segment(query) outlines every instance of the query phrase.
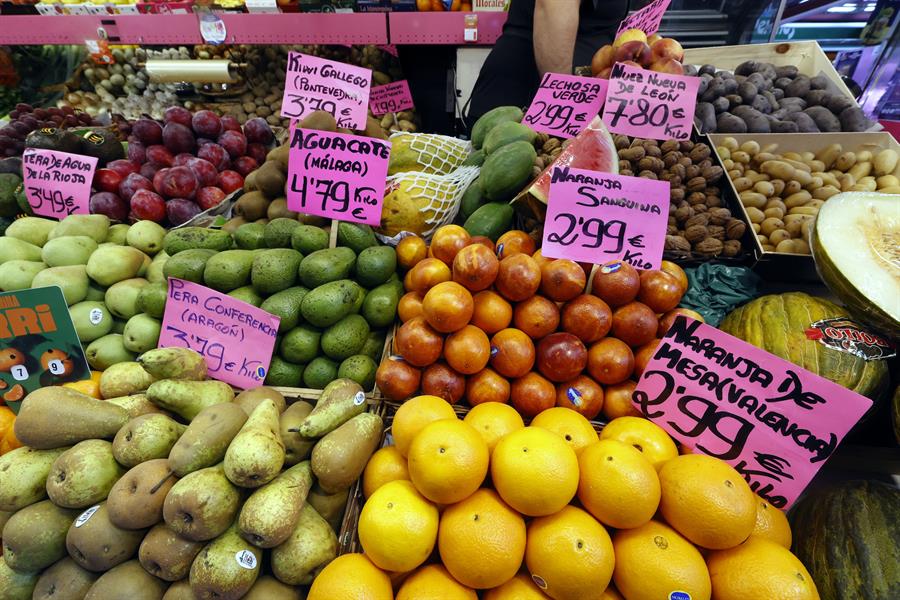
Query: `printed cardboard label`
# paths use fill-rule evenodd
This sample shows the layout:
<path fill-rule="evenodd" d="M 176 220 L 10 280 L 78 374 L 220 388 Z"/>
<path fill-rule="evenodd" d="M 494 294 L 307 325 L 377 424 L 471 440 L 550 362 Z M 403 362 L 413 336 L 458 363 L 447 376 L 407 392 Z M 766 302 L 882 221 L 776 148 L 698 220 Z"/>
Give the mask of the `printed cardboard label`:
<path fill-rule="evenodd" d="M 379 225 L 391 146 L 390 142 L 366 137 L 301 129 L 291 126 L 287 194 L 288 208 L 293 211 L 335 219 L 372 225 Z"/>
<path fill-rule="evenodd" d="M 725 460 L 746 479 L 754 491 L 777 508 L 784 509 L 794 502 L 846 434 L 872 405 L 871 400 L 699 321 L 679 316 L 664 336 L 638 382 L 633 395 L 633 404 L 648 418 L 694 450 Z"/>
<path fill-rule="evenodd" d="M 619 258 L 639 269 L 658 269 L 661 264 L 668 218 L 670 193 L 669 182 L 563 167 L 553 170 L 543 235 L 542 254 L 549 258 L 566 258 L 579 262 L 602 264 Z"/>
<path fill-rule="evenodd" d="M 42 149 L 26 149 L 23 154 L 23 165 L 24 183 L 27 199 L 36 215 L 60 219 L 72 214 L 89 214 L 89 201 L 91 193 L 91 186 L 98 159 L 93 157 Z"/>
<path fill-rule="evenodd" d="M 325 111 L 333 115 L 339 128 L 365 129 L 371 84 L 372 72 L 368 69 L 295 52 L 289 52 L 281 116 L 292 119 L 302 120 L 307 115 L 318 110 Z"/>
<path fill-rule="evenodd" d="M 603 121 L 611 132 L 650 139 L 665 140 L 671 139 L 686 140 L 691 135 L 696 104 L 696 97 L 700 79 L 696 77 L 655 72 L 616 62 L 612 69 L 603 114 Z"/>
<path fill-rule="evenodd" d="M 409 86 L 407 80 L 400 80 L 386 85 L 376 86 L 372 88 L 370 98 L 370 107 L 374 115 L 379 116 L 390 113 L 413 109 L 414 105 Z"/>
<path fill-rule="evenodd" d="M 262 385 L 266 377 L 280 322 L 280 318 L 251 305 L 196 283 L 169 277 L 167 299 L 158 347 L 186 347 L 204 356 L 211 377 L 242 389 L 248 389 Z"/>
<path fill-rule="evenodd" d="M 0 405 L 5 403 L 17 414 L 22 400 L 29 393 L 42 387 L 89 379 L 90 369 L 74 326 L 61 287 L 52 286 L 12 292 L 0 293 Z"/>
<path fill-rule="evenodd" d="M 534 130 L 565 138 L 574 137 L 601 112 L 607 91 L 608 80 L 551 73 L 546 73 L 532 102 L 522 121 Z"/>
<path fill-rule="evenodd" d="M 659 30 L 663 16 L 670 4 L 672 0 L 654 0 L 653 2 L 629 16 L 621 22 L 616 34 L 617 36 L 627 29 L 638 29 L 643 30 L 648 37 Z"/>

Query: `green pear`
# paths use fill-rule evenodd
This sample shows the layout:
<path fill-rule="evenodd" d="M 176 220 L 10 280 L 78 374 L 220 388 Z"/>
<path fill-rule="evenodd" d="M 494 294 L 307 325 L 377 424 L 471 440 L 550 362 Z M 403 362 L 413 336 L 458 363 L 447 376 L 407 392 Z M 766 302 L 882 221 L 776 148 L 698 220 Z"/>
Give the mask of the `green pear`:
<path fill-rule="evenodd" d="M 106 238 L 103 242 L 119 245 L 125 245 L 126 243 L 128 233 L 131 227 L 131 225 L 120 223 L 118 224 L 110 225 Z"/>
<path fill-rule="evenodd" d="M 259 578 L 244 598 L 244 600 L 303 600 L 300 589 L 283 583 L 271 576 L 266 575 Z"/>
<path fill-rule="evenodd" d="M 69 528 L 66 538 L 66 546 L 68 553 L 80 567 L 95 572 L 104 572 L 134 557 L 145 534 L 145 530 L 131 530 L 120 528 L 110 521 L 107 503 L 103 502 L 88 509 L 79 515 Z"/>
<path fill-rule="evenodd" d="M 85 596 L 83 600 L 107 600 L 116 599 L 139 600 L 161 600 L 169 584 L 155 577 L 145 571 L 137 560 L 132 560 L 116 566 L 102 575 L 94 584 Z"/>
<path fill-rule="evenodd" d="M 238 533 L 236 526 L 232 526 L 203 549 L 193 563 L 189 577 L 192 591 L 198 599 L 236 600 L 243 597 L 253 585 L 257 578 L 261 567 L 262 551 L 242 539 Z"/>
<path fill-rule="evenodd" d="M 123 332 L 125 346 L 128 350 L 139 353 L 145 352 L 157 347 L 161 331 L 161 321 L 143 313 L 139 313 L 128 319 Z"/>
<path fill-rule="evenodd" d="M 146 394 L 131 394 L 133 395 L 122 396 L 111 398 L 107 398 L 105 402 L 119 406 L 126 410 L 129 420 L 147 414 L 163 414 L 168 415 L 148 399 Z"/>
<path fill-rule="evenodd" d="M 110 522 L 121 528 L 131 530 L 142 530 L 158 523 L 163 520 L 163 505 L 167 496 L 177 481 L 170 470 L 167 459 L 152 459 L 132 467 L 113 487 L 108 494 L 107 505 Z"/>
<path fill-rule="evenodd" d="M 60 455 L 53 464 L 47 479 L 47 494 L 56 505 L 66 508 L 85 508 L 105 500 L 112 486 L 126 472 L 116 461 L 113 455 L 111 442 L 103 440 L 93 439 L 80 442 Z"/>
<path fill-rule="evenodd" d="M 177 581 L 187 577 L 192 563 L 196 556 L 204 546 L 204 542 L 194 542 L 180 537 L 164 523 L 160 523 L 151 529 L 141 543 L 139 550 L 139 559 L 144 569 L 153 575 L 167 581 Z"/>
<path fill-rule="evenodd" d="M 280 416 L 279 431 L 285 446 L 286 453 L 285 466 L 292 466 L 308 458 L 317 440 L 304 438 L 296 432 L 300 424 L 313 409 L 312 405 L 304 401 L 297 401 L 290 405 Z"/>
<path fill-rule="evenodd" d="M 123 334 L 111 333 L 96 339 L 89 344 L 85 350 L 85 355 L 90 366 L 93 370 L 104 371 L 116 363 L 134 361 L 137 355 L 125 348 Z"/>
<path fill-rule="evenodd" d="M 166 592 L 162 599 L 163 600 L 196 600 L 196 599 L 191 588 L 189 580 L 185 578 L 172 584 Z"/>
<path fill-rule="evenodd" d="M 97 249 L 98 245 L 92 238 L 85 236 L 67 236 L 50 240 L 42 247 L 42 260 L 51 267 L 75 265 L 86 265 L 91 254 Z"/>
<path fill-rule="evenodd" d="M 333 381 L 326 385 L 319 400 L 312 411 L 300 425 L 298 433 L 303 437 L 308 438 L 322 437 L 359 414 L 365 412 L 367 405 L 364 391 L 358 383 L 345 377 Z"/>
<path fill-rule="evenodd" d="M 152 282 L 142 288 L 138 296 L 136 306 L 138 312 L 142 312 L 159 319 L 163 318 L 168 295 L 168 287 L 166 281 L 160 282 Z"/>
<path fill-rule="evenodd" d="M 100 301 L 83 301 L 70 306 L 69 311 L 77 334 L 82 343 L 89 343 L 110 333 L 114 324 L 114 319 L 104 303 Z M 70 267 L 58 267 L 62 268 L 72 268 Z"/>
<path fill-rule="evenodd" d="M 147 390 L 148 398 L 163 409 L 173 412 L 190 421 L 204 409 L 215 404 L 230 402 L 234 399 L 234 391 L 228 384 L 215 380 L 200 381 L 172 380 L 165 379 L 153 383 Z"/>
<path fill-rule="evenodd" d="M 71 215 L 65 218 L 57 224 L 49 234 L 49 239 L 55 239 L 59 237 L 81 235 L 90 237 L 99 244 L 105 241 L 110 227 L 110 223 L 109 218 L 104 215 L 95 214 L 93 215 L 80 215 Z"/>
<path fill-rule="evenodd" d="M 143 353 L 137 361 L 146 371 L 159 380 L 166 379 L 204 381 L 207 375 L 207 365 L 201 354 L 186 348 L 176 347 L 169 347 L 149 350 Z"/>
<path fill-rule="evenodd" d="M 16 238 L 37 246 L 44 246 L 48 239 L 50 232 L 58 225 L 57 221 L 41 217 L 25 216 L 17 219 L 10 224 L 6 230 L 5 235 L 9 237 Z"/>
<path fill-rule="evenodd" d="M 28 447 L 21 447 L 0 456 L 0 511 L 17 511 L 29 505 L 46 498 L 46 482 L 53 463 L 66 449 L 38 450 Z"/>
<path fill-rule="evenodd" d="M 89 258 L 86 269 L 88 276 L 101 285 L 109 286 L 119 281 L 139 276 L 139 272 L 144 265 L 145 254 L 139 250 L 126 246 L 114 246 L 100 246 Z"/>
<path fill-rule="evenodd" d="M 138 296 L 142 289 L 150 283 L 144 278 L 133 278 L 118 282 L 112 285 L 107 289 L 104 300 L 111 313 L 116 317 L 124 319 L 128 319 L 139 313 L 137 309 L 137 302 Z"/>
<path fill-rule="evenodd" d="M 0 265 L 0 290 L 5 292 L 10 291 L 22 290 L 31 288 L 34 277 L 40 272 L 47 268 L 46 264 L 39 261 L 11 260 Z"/>
<path fill-rule="evenodd" d="M 13 260 L 41 261 L 41 248 L 33 244 L 11 237 L 0 237 L 0 264 Z"/>
<path fill-rule="evenodd" d="M 312 468 L 319 484 L 326 492 L 335 493 L 350 486 L 362 474 L 369 459 L 381 441 L 383 429 L 383 422 L 380 416 L 372 413 L 362 413 L 320 439 L 313 449 L 311 457 Z"/>
<path fill-rule="evenodd" d="M 118 431 L 129 419 L 128 413 L 122 408 L 108 402 L 95 399 L 70 388 L 58 386 L 38 388 L 25 397 L 14 425 L 15 435 L 24 445 L 39 449 L 48 449 L 59 448 L 90 439 L 112 439 Z"/>
<path fill-rule="evenodd" d="M 88 290 L 86 295 L 85 300 L 90 301 L 98 301 L 102 302 L 105 298 L 106 288 L 102 286 L 99 286 L 94 280 L 89 282 Z"/>
<path fill-rule="evenodd" d="M 146 278 L 146 275 L 152 263 L 152 258 L 144 253 L 143 261 L 137 273 L 138 277 Z"/>
<path fill-rule="evenodd" d="M 193 418 L 187 429 L 173 447 L 169 455 L 170 466 L 175 474 L 181 477 L 196 470 L 214 465 L 223 460 L 227 449 L 233 439 L 247 420 L 247 415 L 240 407 L 232 403 L 222 403 L 205 408 Z"/>
<path fill-rule="evenodd" d="M 260 548 L 272 548 L 284 542 L 292 532 L 300 515 L 300 511 L 312 484 L 312 472 L 309 462 L 305 461 L 285 471 L 269 483 L 253 492 L 242 507 L 238 522 L 239 531 L 245 539 Z"/>
<path fill-rule="evenodd" d="M 224 469 L 229 480 L 242 487 L 253 488 L 260 487 L 275 478 L 280 472 L 284 463 L 285 451 L 279 432 L 279 414 L 273 400 L 267 399 L 258 405 L 229 446 L 224 459 Z"/>
<path fill-rule="evenodd" d="M 34 600 L 82 600 L 95 581 L 99 578 L 99 574 L 93 573 L 81 567 L 70 557 L 65 557 L 44 571 L 38 579 L 32 596 L 27 597 Z"/>
<path fill-rule="evenodd" d="M 192 541 L 204 541 L 212 539 L 220 535 L 233 523 L 240 505 L 241 493 L 225 476 L 222 464 L 190 473 L 176 482 L 166 497 L 163 506 L 163 517 L 167 525 L 179 536 Z"/>
<path fill-rule="evenodd" d="M 280 414 L 284 412 L 286 408 L 286 401 L 283 395 L 277 389 L 267 386 L 260 386 L 255 388 L 244 390 L 235 397 L 234 402 L 242 407 L 248 415 L 252 413 L 259 404 L 266 399 L 272 400 L 275 404 L 276 408 Z"/>
<path fill-rule="evenodd" d="M 123 335 L 123 344 L 124 342 L 124 337 L 125 327 L 127 324 L 127 320 L 114 317 L 113 321 L 113 325 L 111 329 L 111 333 Z"/>
<path fill-rule="evenodd" d="M 167 231 L 161 225 L 149 220 L 143 220 L 135 223 L 129 228 L 126 238 L 126 242 L 128 245 L 136 248 L 148 255 L 153 256 L 162 250 L 163 240 Z"/>
<path fill-rule="evenodd" d="M 38 573 L 34 572 L 18 572 L 9 567 L 4 557 L 0 554 L 0 590 L 4 592 L 3 600 L 32 600 L 32 594 L 38 579 Z"/>
<path fill-rule="evenodd" d="M 169 257 L 169 255 L 164 251 L 160 251 L 154 256 L 150 266 L 149 266 L 145 277 L 152 283 L 166 283 L 166 278 L 163 271 L 165 264 Z"/>
<path fill-rule="evenodd" d="M 144 415 L 134 418 L 119 430 L 113 442 L 112 448 L 114 457 L 119 464 L 129 468 L 152 459 L 161 458 L 167 458 L 172 448 L 187 427 L 179 423 L 167 415 L 157 414 Z"/>
<path fill-rule="evenodd" d="M 1 532 L 6 523 L 9 519 L 16 511 L 4 511 L 0 510 L 0 532 Z"/>
<path fill-rule="evenodd" d="M 317 484 L 312 487 L 307 497 L 307 501 L 331 526 L 334 531 L 340 531 L 346 507 L 349 497 L 349 488 L 333 493 L 329 493 L 322 489 L 320 485 Z"/>
<path fill-rule="evenodd" d="M 58 507 L 48 499 L 24 508 L 13 515 L 5 525 L 2 533 L 3 557 L 10 568 L 22 572 L 37 572 L 51 565 L 66 555 L 65 538 L 70 526 L 80 511 Z"/>
<path fill-rule="evenodd" d="M 100 393 L 105 398 L 110 398 L 130 395 L 147 390 L 155 380 L 152 376 L 143 369 L 138 362 L 121 362 L 113 365 L 103 372 L 100 378 Z"/>
<path fill-rule="evenodd" d="M 67 303 L 71 306 L 84 300 L 87 294 L 89 282 L 85 265 L 69 265 L 71 266 L 50 267 L 36 274 L 32 281 L 32 287 L 59 286 L 62 290 Z"/>
<path fill-rule="evenodd" d="M 337 556 L 338 542 L 334 531 L 312 506 L 304 502 L 296 525 L 287 540 L 272 550 L 271 559 L 272 572 L 281 581 L 290 585 L 305 585 L 310 584 L 320 570 Z"/>

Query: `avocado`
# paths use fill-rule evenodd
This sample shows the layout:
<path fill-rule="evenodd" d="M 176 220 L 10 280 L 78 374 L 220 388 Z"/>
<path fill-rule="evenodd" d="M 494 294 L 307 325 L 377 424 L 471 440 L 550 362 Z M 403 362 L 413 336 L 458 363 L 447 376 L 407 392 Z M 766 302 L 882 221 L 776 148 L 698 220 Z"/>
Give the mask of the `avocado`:
<path fill-rule="evenodd" d="M 294 229 L 300 226 L 300 223 L 294 219 L 280 217 L 272 220 L 265 226 L 264 235 L 265 243 L 268 248 L 291 248 L 292 233 Z"/>
<path fill-rule="evenodd" d="M 386 337 L 385 332 L 374 331 L 370 331 L 366 341 L 359 353 L 368 356 L 376 361 L 380 361 L 384 352 Z"/>
<path fill-rule="evenodd" d="M 228 293 L 229 296 L 259 308 L 265 298 L 261 297 L 252 286 L 248 285 L 235 289 Z"/>
<path fill-rule="evenodd" d="M 338 363 L 326 357 L 321 356 L 312 360 L 306 367 L 303 373 L 303 382 L 304 386 L 315 389 L 323 389 L 337 377 Z"/>
<path fill-rule="evenodd" d="M 5 217 L 14 217 L 19 211 L 18 205 L 16 199 L 16 190 L 22 184 L 22 179 L 19 175 L 12 173 L 0 173 L 0 216 Z"/>
<path fill-rule="evenodd" d="M 372 328 L 385 328 L 389 326 L 394 322 L 400 298 L 395 285 L 391 283 L 385 283 L 369 291 L 365 298 L 360 312 Z"/>
<path fill-rule="evenodd" d="M 295 387 L 300 387 L 301 385 L 304 373 L 304 366 L 288 362 L 277 356 L 273 356 L 265 379 L 265 385 L 272 386 Z"/>
<path fill-rule="evenodd" d="M 324 229 L 310 225 L 301 225 L 293 229 L 291 236 L 291 246 L 305 256 L 319 250 L 327 249 L 329 244 L 329 234 Z"/>
<path fill-rule="evenodd" d="M 377 241 L 371 227 L 365 225 L 343 222 L 339 222 L 338 229 L 337 242 L 338 246 L 348 247 L 358 254 L 366 248 L 377 245 Z"/>
<path fill-rule="evenodd" d="M 163 266 L 163 273 L 166 278 L 172 277 L 202 284 L 206 264 L 208 260 L 216 254 L 216 250 L 196 248 L 183 251 L 178 254 L 167 259 Z"/>
<path fill-rule="evenodd" d="M 363 287 L 372 288 L 386 282 L 396 271 L 397 262 L 395 249 L 390 246 L 374 246 L 365 249 L 358 254 L 356 265 L 356 279 Z"/>
<path fill-rule="evenodd" d="M 353 271 L 356 261 L 356 255 L 351 249 L 343 247 L 315 251 L 304 258 L 299 267 L 299 274 L 301 282 L 309 288 L 314 288 L 330 282 L 348 278 Z"/>
<path fill-rule="evenodd" d="M 126 158 L 123 145 L 115 136 L 108 132 L 91 130 L 85 133 L 79 138 L 80 144 L 80 154 L 98 158 L 98 167 L 104 167 L 107 163 Z"/>
<path fill-rule="evenodd" d="M 246 285 L 249 281 L 254 258 L 254 251 L 246 250 L 225 250 L 211 257 L 206 264 L 203 279 L 206 286 L 221 292 L 227 292 Z"/>
<path fill-rule="evenodd" d="M 283 333 L 289 331 L 298 325 L 300 321 L 302 301 L 309 291 L 306 287 L 295 286 L 276 293 L 263 301 L 259 308 L 265 311 L 277 316 L 281 319 L 279 327 L 279 332 Z"/>
<path fill-rule="evenodd" d="M 305 364 L 310 362 L 318 355 L 320 346 L 321 331 L 308 325 L 299 325 L 288 332 L 282 339 L 279 348 L 279 353 L 281 357 L 290 362 L 298 364 Z"/>
<path fill-rule="evenodd" d="M 238 248 L 253 250 L 253 249 L 266 248 L 264 233 L 267 225 L 256 223 L 246 223 L 239 226 L 234 233 L 234 240 Z"/>
<path fill-rule="evenodd" d="M 370 329 L 368 323 L 362 316 L 354 314 L 345 317 L 325 330 L 321 337 L 321 346 L 324 353 L 331 358 L 340 361 L 358 353 L 366 343 Z"/>
<path fill-rule="evenodd" d="M 358 300 L 361 290 L 358 284 L 350 280 L 344 279 L 327 283 L 312 290 L 305 295 L 301 303 L 300 310 L 302 317 L 311 324 L 318 327 L 327 327 L 336 323 L 352 312 Z"/>
<path fill-rule="evenodd" d="M 256 255 L 252 262 L 251 281 L 254 288 L 259 294 L 266 296 L 288 288 L 294 285 L 298 276 L 298 272 L 303 256 L 300 252 L 289 248 L 276 248 L 263 251 Z"/>
<path fill-rule="evenodd" d="M 222 251 L 230 249 L 233 243 L 232 236 L 226 231 L 197 227 L 185 227 L 169 231 L 164 238 L 163 248 L 168 255 L 173 256 L 182 251 L 190 249 L 208 249 Z"/>
<path fill-rule="evenodd" d="M 81 149 L 81 141 L 75 134 L 69 131 L 53 127 L 35 129 L 26 136 L 25 143 L 26 148 L 45 149 L 75 154 L 79 154 Z"/>
<path fill-rule="evenodd" d="M 362 354 L 358 354 L 349 357 L 342 362 L 338 369 L 338 378 L 347 378 L 352 380 L 359 384 L 365 390 L 370 390 L 374 387 L 377 368 L 376 362 L 369 356 Z"/>

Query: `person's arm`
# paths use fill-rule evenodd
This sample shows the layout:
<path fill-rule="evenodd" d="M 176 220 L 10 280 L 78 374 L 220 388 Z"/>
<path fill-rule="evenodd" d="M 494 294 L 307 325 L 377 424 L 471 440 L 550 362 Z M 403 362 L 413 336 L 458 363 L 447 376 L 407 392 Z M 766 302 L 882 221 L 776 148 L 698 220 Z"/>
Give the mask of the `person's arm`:
<path fill-rule="evenodd" d="M 572 72 L 574 48 L 578 29 L 580 0 L 536 0 L 533 25 L 533 42 L 535 59 L 540 75 L 551 72 L 568 74 Z"/>

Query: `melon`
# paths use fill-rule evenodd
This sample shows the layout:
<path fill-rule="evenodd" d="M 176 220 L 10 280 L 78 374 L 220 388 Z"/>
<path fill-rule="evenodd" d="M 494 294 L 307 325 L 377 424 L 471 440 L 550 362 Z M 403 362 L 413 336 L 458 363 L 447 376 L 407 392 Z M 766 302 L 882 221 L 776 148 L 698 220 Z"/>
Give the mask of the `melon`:
<path fill-rule="evenodd" d="M 900 339 L 900 195 L 863 192 L 849 192 L 833 196 L 820 208 L 811 237 L 811 247 L 816 266 L 823 281 L 856 319 L 873 327 L 877 332 L 894 339 Z"/>
<path fill-rule="evenodd" d="M 734 310 L 724 319 L 719 328 L 725 332 L 873 400 L 877 400 L 883 396 L 889 384 L 888 366 L 886 360 L 867 360 L 854 354 L 827 346 L 807 336 L 807 331 L 814 322 L 832 318 L 848 318 L 848 313 L 844 309 L 827 300 L 798 292 L 792 292 L 783 294 L 762 296 Z"/>
<path fill-rule="evenodd" d="M 900 491 L 897 487 L 877 481 L 850 481 L 809 493 L 789 513 L 793 536 L 793 552 L 809 570 L 822 600 L 897 600 L 900 596 Z"/>

